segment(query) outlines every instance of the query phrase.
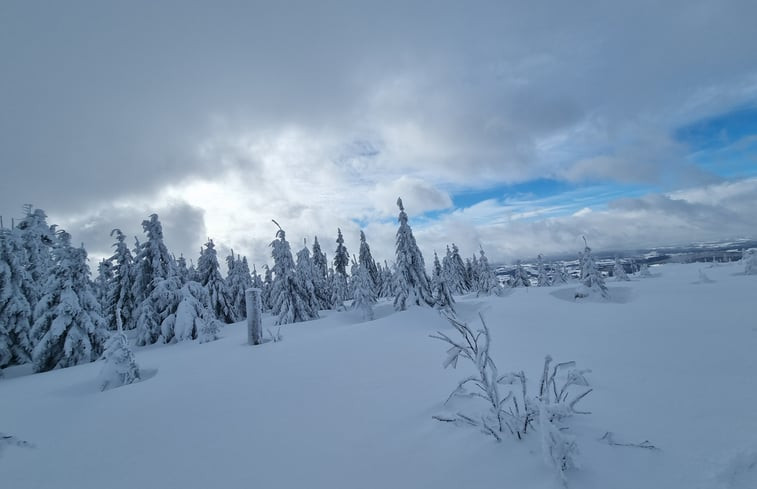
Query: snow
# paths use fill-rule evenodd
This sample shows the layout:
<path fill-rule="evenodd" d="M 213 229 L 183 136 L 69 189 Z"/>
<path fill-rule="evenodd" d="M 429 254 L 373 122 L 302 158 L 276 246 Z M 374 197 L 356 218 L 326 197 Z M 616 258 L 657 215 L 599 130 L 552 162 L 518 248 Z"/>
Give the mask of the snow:
<path fill-rule="evenodd" d="M 446 347 L 428 334 L 455 330 L 430 307 L 394 312 L 390 301 L 375 305 L 375 321 L 362 322 L 360 311 L 322 311 L 321 319 L 283 326 L 281 342 L 247 346 L 245 323 L 224 326 L 220 340 L 204 344 L 195 341 L 133 349 L 143 374 L 141 382 L 101 392 L 98 384 L 99 362 L 31 375 L 25 366 L 9 368 L 0 383 L 0 431 L 30 442 L 34 447 L 7 447 L 0 456 L 2 486 L 17 489 L 57 487 L 98 488 L 169 487 L 278 488 L 560 488 L 562 483 L 544 463 L 537 436 L 518 442 L 506 438 L 500 443 L 474 430 L 431 419 L 443 410 L 442 402 L 467 371 L 442 369 Z M 713 283 L 703 286 L 691 283 L 702 264 L 655 266 L 655 277 L 608 286 L 611 298 L 616 290 L 623 300 L 577 302 L 565 299 L 576 286 L 513 289 L 506 297 L 458 297 L 456 310 L 462 319 L 473 321 L 480 310 L 486 318 L 492 334 L 491 354 L 502 372 L 524 369 L 533 390 L 546 354 L 593 370 L 587 377 L 595 390 L 581 402 L 581 408 L 593 412 L 573 420 L 580 469 L 568 472 L 568 486 L 587 489 L 700 488 L 754 489 L 757 478 L 757 383 L 757 324 L 751 319 L 757 279 L 743 274 L 743 263 L 705 269 Z M 649 441 L 661 450 L 608 445 L 601 437 L 608 431 L 625 443 Z M 263 327 L 271 328 L 275 319 L 266 313 Z"/>

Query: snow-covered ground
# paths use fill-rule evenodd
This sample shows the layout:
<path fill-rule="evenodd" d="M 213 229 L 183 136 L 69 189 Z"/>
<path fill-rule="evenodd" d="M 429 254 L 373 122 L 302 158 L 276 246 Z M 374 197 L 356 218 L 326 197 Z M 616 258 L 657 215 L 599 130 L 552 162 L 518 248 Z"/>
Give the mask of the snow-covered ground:
<path fill-rule="evenodd" d="M 33 442 L 35 448 L 7 447 L 0 455 L 0 485 L 4 488 L 357 488 L 557 488 L 562 483 L 543 462 L 537 436 L 520 442 L 505 438 L 501 444 L 473 429 L 435 421 L 431 416 L 445 411 L 442 403 L 469 366 L 443 370 L 446 345 L 427 336 L 439 330 L 452 334 L 455 330 L 433 310 L 416 308 L 396 314 L 387 302 L 376 307 L 376 321 L 360 322 L 359 312 L 323 313 L 320 320 L 282 327 L 283 341 L 248 347 L 243 323 L 225 327 L 220 340 L 205 344 L 193 342 L 135 350 L 145 378 L 142 382 L 104 392 L 97 391 L 98 363 L 26 376 L 23 368 L 9 369 L 0 381 L 0 431 Z M 504 298 L 458 298 L 458 315 L 472 322 L 481 310 L 492 332 L 492 354 L 501 371 L 525 369 L 531 383 L 537 382 L 545 353 L 593 369 L 589 377 L 594 390 L 580 405 L 593 413 L 573 419 L 583 468 L 569 473 L 568 487 L 605 489 L 674 488 L 757 489 L 757 277 L 741 275 L 742 264 L 710 267 L 696 264 L 652 267 L 653 277 L 621 283 L 608 281 L 615 302 L 572 302 L 573 287 L 516 289 Z M 609 430 L 618 442 L 637 443 L 648 439 L 659 451 L 609 445 L 599 440 Z M 701 281 L 700 267 L 712 283 Z"/>

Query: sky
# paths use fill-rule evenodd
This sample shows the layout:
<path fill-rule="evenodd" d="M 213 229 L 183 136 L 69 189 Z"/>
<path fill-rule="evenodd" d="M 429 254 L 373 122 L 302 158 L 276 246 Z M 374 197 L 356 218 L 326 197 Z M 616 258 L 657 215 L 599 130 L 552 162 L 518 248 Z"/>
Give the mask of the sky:
<path fill-rule="evenodd" d="M 278 221 L 295 251 L 317 235 L 326 253 L 333 254 L 337 227 L 343 230 L 348 251 L 356 253 L 362 228 L 377 259 L 392 261 L 398 197 L 402 197 L 425 260 L 454 241 L 468 257 L 483 247 L 492 262 L 579 251 L 585 235 L 594 249 L 621 249 L 757 236 L 757 3 L 753 1 L 524 2 L 304 1 L 131 2 L 6 0 L 0 3 L 0 211 L 6 219 L 22 216 L 22 204 L 32 203 L 84 245 L 94 259 L 110 254 L 112 228 L 143 237 L 140 222 L 153 213 L 160 215 L 168 248 L 193 260 L 207 238 L 213 238 L 222 255 L 232 248 L 258 266 L 267 261 Z"/>

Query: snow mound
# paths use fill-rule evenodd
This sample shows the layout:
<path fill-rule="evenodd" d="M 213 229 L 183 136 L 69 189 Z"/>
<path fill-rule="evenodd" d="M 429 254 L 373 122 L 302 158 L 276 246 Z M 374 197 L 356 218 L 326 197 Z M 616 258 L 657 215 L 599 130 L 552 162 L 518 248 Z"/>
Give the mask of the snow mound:
<path fill-rule="evenodd" d="M 752 489 L 757 488 L 757 450 L 753 449 L 751 450 L 745 450 L 731 457 L 713 477 L 714 487 L 718 489 Z"/>

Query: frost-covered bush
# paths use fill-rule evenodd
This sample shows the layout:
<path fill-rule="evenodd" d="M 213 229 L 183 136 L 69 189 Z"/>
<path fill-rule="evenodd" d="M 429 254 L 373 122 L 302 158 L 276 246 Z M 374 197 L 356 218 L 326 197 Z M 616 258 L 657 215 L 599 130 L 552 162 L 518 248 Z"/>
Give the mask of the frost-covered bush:
<path fill-rule="evenodd" d="M 744 254 L 743 260 L 745 269 L 744 270 L 745 275 L 753 275 L 757 274 L 757 250 L 753 249 L 748 249 Z"/>
<path fill-rule="evenodd" d="M 613 271 L 613 275 L 617 281 L 629 281 L 630 279 L 627 274 L 623 265 L 618 257 L 616 256 Z"/>
<path fill-rule="evenodd" d="M 537 395 L 529 395 L 527 381 L 524 370 L 500 374 L 489 352 L 491 335 L 484 319 L 480 314 L 482 328 L 476 330 L 452 316 L 446 315 L 460 337 L 454 338 L 440 332 L 431 336 L 450 345 L 443 366 L 456 368 L 459 359 L 463 358 L 473 365 L 475 372 L 461 380 L 445 402 L 445 406 L 457 397 L 479 401 L 479 407 L 467 412 L 457 411 L 450 415 L 433 416 L 436 420 L 475 427 L 499 441 L 508 436 L 521 440 L 531 432 L 538 431 L 541 436 L 542 450 L 546 461 L 565 480 L 566 472 L 576 466 L 575 458 L 578 452 L 575 441 L 568 431 L 567 421 L 575 414 L 589 414 L 576 409 L 576 405 L 592 390 L 585 376 L 589 371 L 576 368 L 575 362 L 554 363 L 550 356 L 545 357 Z"/>
<path fill-rule="evenodd" d="M 103 391 L 112 388 L 133 383 L 140 380 L 140 371 L 128 342 L 126 335 L 120 330 L 111 335 L 107 341 L 105 346 L 105 350 L 102 358 L 104 362 L 99 378 L 100 389 Z"/>

